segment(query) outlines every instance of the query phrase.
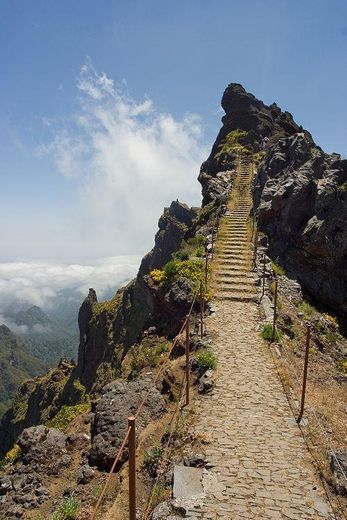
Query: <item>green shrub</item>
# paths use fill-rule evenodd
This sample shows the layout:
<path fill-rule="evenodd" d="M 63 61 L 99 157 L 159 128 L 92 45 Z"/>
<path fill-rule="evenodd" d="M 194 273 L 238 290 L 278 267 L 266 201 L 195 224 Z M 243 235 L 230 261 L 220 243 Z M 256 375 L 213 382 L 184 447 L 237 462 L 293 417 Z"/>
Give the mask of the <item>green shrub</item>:
<path fill-rule="evenodd" d="M 277 263 L 276 262 L 272 262 L 272 267 L 273 271 L 276 276 L 283 276 L 285 275 L 285 271 L 283 267 Z"/>
<path fill-rule="evenodd" d="M 204 263 L 202 259 L 195 258 L 197 259 L 182 260 L 172 260 L 164 265 L 163 269 L 165 276 L 166 283 L 171 284 L 175 282 L 179 277 L 183 277 L 187 278 L 190 282 L 194 291 L 194 292 L 198 292 L 201 282 L 203 278 L 203 271 Z"/>
<path fill-rule="evenodd" d="M 152 510 L 159 504 L 164 501 L 168 498 L 168 492 L 162 484 L 158 483 L 153 488 L 152 500 L 151 505 L 151 510 Z"/>
<path fill-rule="evenodd" d="M 130 363 L 130 370 L 129 379 L 133 380 L 138 378 L 143 368 L 148 367 L 154 368 L 160 363 L 163 354 L 169 350 L 170 346 L 170 342 L 164 342 L 156 345 L 150 344 L 143 344 L 135 345 L 130 351 L 131 360 Z"/>
<path fill-rule="evenodd" d="M 79 501 L 72 496 L 63 500 L 60 504 L 55 512 L 51 515 L 51 520 L 76 520 L 79 508 Z"/>
<path fill-rule="evenodd" d="M 172 254 L 173 260 L 178 260 L 182 261 L 190 259 L 188 258 L 200 257 L 204 256 L 205 252 L 205 248 L 206 240 L 205 236 L 201 235 L 202 234 L 198 234 L 194 237 L 192 237 L 187 240 L 182 242 L 180 249 Z"/>
<path fill-rule="evenodd" d="M 315 312 L 316 311 L 314 307 L 307 302 L 303 302 L 298 306 L 298 310 L 308 317 L 313 315 Z"/>
<path fill-rule="evenodd" d="M 347 191 L 347 181 L 345 182 L 341 185 L 337 187 L 337 191 L 341 193 L 343 193 Z"/>
<path fill-rule="evenodd" d="M 273 326 L 270 324 L 265 324 L 261 332 L 261 335 L 264 340 L 269 341 L 269 342 L 273 340 L 277 342 L 281 341 L 281 340 L 283 336 L 281 332 L 276 327 L 274 337 L 273 339 Z"/>
<path fill-rule="evenodd" d="M 232 131 L 228 133 L 225 139 L 219 146 L 219 151 L 215 155 L 215 159 L 223 158 L 223 156 L 227 156 L 239 154 L 243 155 L 250 154 L 250 150 L 246 146 L 242 144 L 242 140 L 247 136 L 247 132 L 242 130 L 237 129 Z"/>
<path fill-rule="evenodd" d="M 65 433 L 67 430 L 71 422 L 78 416 L 89 411 L 90 411 L 90 402 L 72 406 L 68 406 L 64 405 L 54 417 L 54 418 L 47 422 L 46 426 L 58 429 Z"/>
<path fill-rule="evenodd" d="M 163 447 L 159 444 L 157 445 L 156 445 L 151 449 L 150 450 L 145 452 L 145 464 L 148 463 L 152 463 L 153 461 L 157 461 L 161 459 L 163 454 Z"/>
<path fill-rule="evenodd" d="M 184 250 L 180 251 L 178 251 L 173 254 L 173 258 L 176 260 L 182 260 L 180 261 L 188 260 L 190 255 L 189 255 L 188 251 Z"/>
<path fill-rule="evenodd" d="M 259 164 L 262 160 L 266 154 L 266 152 L 262 150 L 258 152 L 253 155 L 253 160 L 255 164 L 255 165 L 259 165 Z"/>
<path fill-rule="evenodd" d="M 347 358 L 339 361 L 339 369 L 342 373 L 343 374 L 347 376 Z"/>
<path fill-rule="evenodd" d="M 335 344 L 337 340 L 337 334 L 335 332 L 331 331 L 327 331 L 324 335 L 324 337 L 328 343 L 333 344 Z"/>
<path fill-rule="evenodd" d="M 215 370 L 217 367 L 217 359 L 215 355 L 212 350 L 202 350 L 197 354 L 196 359 L 200 369 L 204 371 L 206 371 L 210 369 Z"/>

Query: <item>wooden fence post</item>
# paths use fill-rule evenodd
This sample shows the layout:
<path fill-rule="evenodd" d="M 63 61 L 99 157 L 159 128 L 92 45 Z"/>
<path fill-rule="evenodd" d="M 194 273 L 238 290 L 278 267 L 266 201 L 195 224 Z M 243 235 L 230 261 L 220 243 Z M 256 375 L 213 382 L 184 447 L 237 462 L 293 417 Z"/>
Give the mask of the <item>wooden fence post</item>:
<path fill-rule="evenodd" d="M 128 444 L 129 456 L 129 520 L 136 520 L 136 442 L 135 421 L 135 417 L 132 416 L 128 418 L 128 426 L 130 429 Z"/>
<path fill-rule="evenodd" d="M 201 338 L 203 338 L 203 315 L 204 311 L 203 304 L 203 285 L 201 281 L 200 286 L 200 316 L 201 334 Z"/>
<path fill-rule="evenodd" d="M 264 252 L 263 257 L 263 272 L 262 289 L 262 294 L 261 299 L 264 296 L 265 292 L 265 276 L 266 268 L 265 270 L 266 262 L 266 256 Z"/>
<path fill-rule="evenodd" d="M 275 338 L 276 330 L 277 311 L 277 297 L 278 287 L 278 283 L 277 279 L 275 279 L 274 298 L 274 311 L 273 320 L 272 337 L 271 342 L 273 342 Z"/>
<path fill-rule="evenodd" d="M 301 406 L 299 415 L 297 420 L 298 424 L 301 422 L 303 416 L 304 410 L 305 401 L 306 387 L 307 378 L 308 364 L 309 356 L 310 340 L 310 336 L 311 332 L 309 327 L 307 327 L 306 336 L 305 360 L 304 363 L 303 382 L 302 387 Z"/>
<path fill-rule="evenodd" d="M 205 257 L 205 286 L 207 289 L 208 277 L 208 250 L 206 246 Z"/>
<path fill-rule="evenodd" d="M 190 341 L 189 334 L 190 336 L 190 331 L 189 314 L 186 319 L 186 346 L 185 344 L 186 350 L 186 403 L 185 401 L 186 406 L 188 406 L 190 401 Z"/>
<path fill-rule="evenodd" d="M 255 269 L 256 265 L 256 261 L 258 246 L 258 230 L 256 227 L 255 233 L 254 246 L 254 250 L 253 255 L 254 253 L 253 260 L 253 269 Z"/>

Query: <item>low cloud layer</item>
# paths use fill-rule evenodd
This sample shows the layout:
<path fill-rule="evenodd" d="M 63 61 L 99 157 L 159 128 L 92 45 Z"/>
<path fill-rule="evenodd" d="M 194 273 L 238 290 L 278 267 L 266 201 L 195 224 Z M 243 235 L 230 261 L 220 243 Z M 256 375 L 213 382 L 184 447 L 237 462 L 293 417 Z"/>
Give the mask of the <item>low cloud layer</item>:
<path fill-rule="evenodd" d="M 123 254 L 142 253 L 151 247 L 158 220 L 164 207 L 177 198 L 193 206 L 201 203 L 200 188 L 197 177 L 201 163 L 208 153 L 202 144 L 202 124 L 198 115 L 188 114 L 180 120 L 156 108 L 152 100 L 146 98 L 140 101 L 135 100 L 127 93 L 124 83 L 121 87 L 103 73 L 99 74 L 88 59 L 81 69 L 78 84 L 80 99 L 80 110 L 70 118 L 60 122 L 50 123 L 48 131 L 52 131 L 54 136 L 51 143 L 41 148 L 41 152 L 52 157 L 58 169 L 79 192 L 79 204 L 78 221 L 71 224 L 79 227 L 79 236 L 88 236 L 89 245 L 94 239 L 102 255 L 111 248 Z"/>
<path fill-rule="evenodd" d="M 95 288 L 100 299 L 110 291 L 119 287 L 136 275 L 141 258 L 137 256 L 120 256 L 118 257 L 104 258 L 89 264 L 63 264 L 39 262 L 22 262 L 0 263 L 0 311 L 4 310 L 8 305 L 20 303 L 27 305 L 36 305 L 48 310 L 53 304 L 58 295 L 63 291 L 71 290 L 80 294 L 81 301 L 87 296 L 89 287 Z"/>

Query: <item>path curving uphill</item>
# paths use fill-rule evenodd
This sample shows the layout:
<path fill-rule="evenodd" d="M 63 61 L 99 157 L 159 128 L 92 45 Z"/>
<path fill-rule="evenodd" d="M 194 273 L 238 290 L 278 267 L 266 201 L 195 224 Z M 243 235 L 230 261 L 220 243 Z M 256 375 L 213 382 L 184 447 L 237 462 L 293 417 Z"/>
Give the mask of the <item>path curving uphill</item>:
<path fill-rule="evenodd" d="M 212 334 L 214 349 L 219 361 L 216 373 L 216 386 L 212 395 L 199 398 L 194 429 L 198 435 L 207 435 L 209 443 L 206 451 L 208 464 L 203 473 L 203 484 L 205 496 L 192 505 L 186 516 L 192 519 L 257 520 L 307 520 L 330 519 L 334 517 L 322 484 L 278 378 L 268 346 L 260 338 L 258 327 L 259 321 L 258 308 L 255 302 L 256 288 L 251 268 L 252 255 L 249 225 L 251 169 L 250 163 L 244 162 L 239 166 L 227 212 L 221 224 L 221 232 L 217 242 L 217 250 L 213 281 L 216 311 L 209 319 L 208 330 Z"/>

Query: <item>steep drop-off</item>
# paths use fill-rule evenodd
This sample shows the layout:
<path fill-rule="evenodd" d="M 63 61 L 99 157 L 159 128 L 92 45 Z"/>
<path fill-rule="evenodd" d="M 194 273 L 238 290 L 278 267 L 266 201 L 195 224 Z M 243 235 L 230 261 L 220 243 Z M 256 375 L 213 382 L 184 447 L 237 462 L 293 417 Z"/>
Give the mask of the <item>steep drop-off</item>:
<path fill-rule="evenodd" d="M 235 164 L 243 154 L 252 159 L 256 167 L 253 189 L 254 210 L 259 229 L 269 243 L 269 253 L 275 261 L 279 259 L 290 275 L 301 283 L 304 289 L 319 301 L 332 307 L 337 311 L 346 311 L 346 219 L 346 192 L 347 174 L 346 163 L 336 155 L 328 156 L 315 144 L 310 134 L 295 123 L 290 113 L 284 112 L 275 104 L 268 106 L 245 91 L 241 85 L 229 84 L 221 100 L 225 115 L 222 119 L 223 124 L 209 157 L 202 165 L 199 176 L 203 197 L 202 209 L 191 208 L 176 201 L 166 208 L 160 219 L 154 247 L 143 259 L 137 277 L 107 302 L 98 302 L 96 293 L 92 288 L 80 309 L 78 320 L 80 337 L 77 366 L 62 364 L 43 378 L 30 381 L 21 387 L 10 410 L 5 415 L 0 426 L 1 450 L 6 451 L 24 428 L 54 419 L 63 405 L 72 406 L 88 398 L 100 399 L 105 385 L 123 376 L 125 355 L 132 349 L 139 347 L 150 332 L 154 338 L 151 346 L 154 350 L 160 338 L 172 338 L 177 332 L 197 290 L 196 281 L 203 267 L 204 246 L 210 247 L 211 234 L 217 215 L 224 211 L 235 177 Z"/>
<path fill-rule="evenodd" d="M 4 413 L 11 404 L 13 398 L 18 387 L 22 382 L 30 377 L 33 377 L 45 371 L 46 365 L 28 352 L 27 348 L 17 336 L 5 325 L 0 325 L 0 416 Z"/>

